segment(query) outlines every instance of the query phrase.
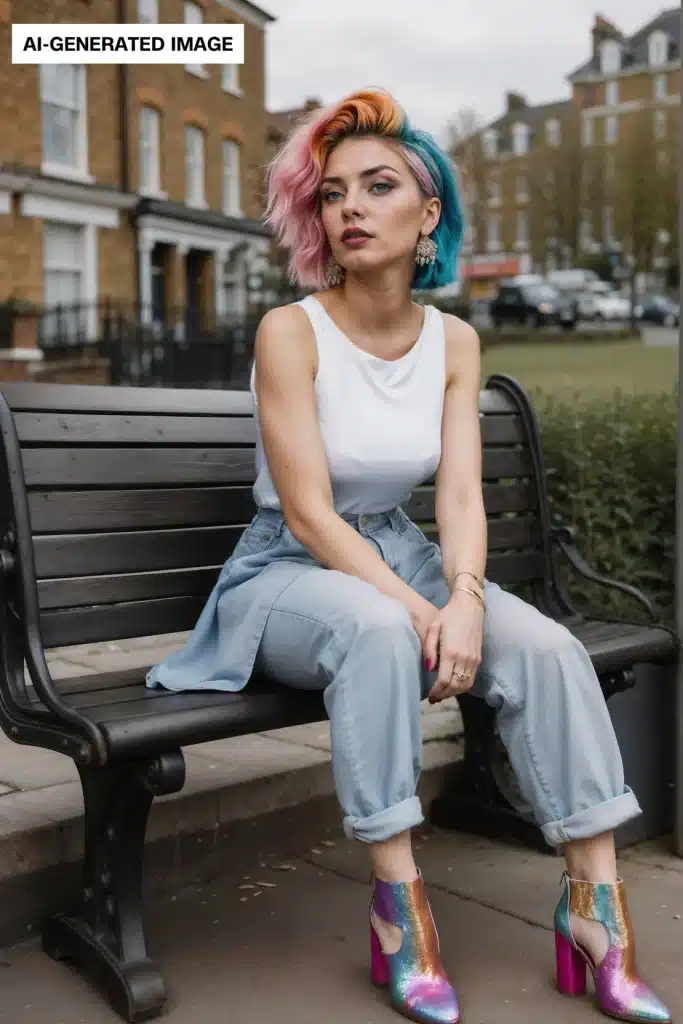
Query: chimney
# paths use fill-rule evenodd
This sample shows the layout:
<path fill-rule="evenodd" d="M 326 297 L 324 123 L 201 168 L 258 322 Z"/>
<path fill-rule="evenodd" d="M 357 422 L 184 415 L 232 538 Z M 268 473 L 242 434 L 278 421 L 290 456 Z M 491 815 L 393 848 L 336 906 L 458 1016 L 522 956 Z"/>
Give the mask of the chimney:
<path fill-rule="evenodd" d="M 622 39 L 622 34 L 614 24 L 600 14 L 596 14 L 594 25 L 592 29 L 592 47 L 593 57 L 596 58 L 599 54 L 600 47 L 603 41 L 607 39 Z"/>
<path fill-rule="evenodd" d="M 508 114 L 509 114 L 527 107 L 527 101 L 525 96 L 519 93 L 508 91 L 506 94 L 506 109 Z"/>
<path fill-rule="evenodd" d="M 304 108 L 307 112 L 312 111 L 318 109 L 322 106 L 322 102 L 316 98 L 309 98 L 305 101 Z"/>

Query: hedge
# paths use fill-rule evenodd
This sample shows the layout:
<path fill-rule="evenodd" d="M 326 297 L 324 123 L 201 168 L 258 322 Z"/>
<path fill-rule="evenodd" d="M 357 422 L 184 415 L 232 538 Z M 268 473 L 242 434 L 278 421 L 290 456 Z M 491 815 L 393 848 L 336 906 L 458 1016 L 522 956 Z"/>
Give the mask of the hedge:
<path fill-rule="evenodd" d="M 674 618 L 676 449 L 677 394 L 674 387 L 670 393 L 634 395 L 615 392 L 612 398 L 580 398 L 570 402 L 536 391 L 533 398 L 538 414 L 553 518 L 578 528 L 578 543 L 590 565 L 611 578 L 637 585 L 656 601 L 665 620 Z M 570 592 L 583 612 L 642 620 L 638 605 L 630 598 L 584 582 L 573 572 L 566 577 Z"/>

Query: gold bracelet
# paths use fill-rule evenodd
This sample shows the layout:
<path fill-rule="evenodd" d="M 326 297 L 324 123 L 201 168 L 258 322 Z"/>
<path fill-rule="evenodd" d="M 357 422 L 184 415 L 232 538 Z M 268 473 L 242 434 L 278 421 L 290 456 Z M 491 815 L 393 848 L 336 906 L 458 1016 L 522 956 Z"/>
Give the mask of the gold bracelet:
<path fill-rule="evenodd" d="M 460 575 L 467 575 L 474 579 L 484 591 L 485 585 L 483 581 L 473 573 L 468 571 L 459 571 L 454 576 L 453 583 Z"/>
<path fill-rule="evenodd" d="M 484 600 L 480 594 L 475 590 L 471 588 L 465 587 L 456 587 L 453 589 L 453 593 L 458 591 L 465 592 L 475 597 L 481 604 L 484 610 L 486 610 L 486 604 Z"/>

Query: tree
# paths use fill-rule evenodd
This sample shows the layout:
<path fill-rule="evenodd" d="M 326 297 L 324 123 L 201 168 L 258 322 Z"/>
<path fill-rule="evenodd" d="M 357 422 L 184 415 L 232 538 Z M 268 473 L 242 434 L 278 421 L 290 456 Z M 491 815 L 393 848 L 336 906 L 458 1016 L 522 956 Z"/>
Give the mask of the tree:
<path fill-rule="evenodd" d="M 487 176 L 481 137 L 484 126 L 483 120 L 473 108 L 461 108 L 447 126 L 447 150 L 458 174 L 461 185 L 468 231 L 466 240 L 474 248 L 486 238 L 487 186 Z"/>

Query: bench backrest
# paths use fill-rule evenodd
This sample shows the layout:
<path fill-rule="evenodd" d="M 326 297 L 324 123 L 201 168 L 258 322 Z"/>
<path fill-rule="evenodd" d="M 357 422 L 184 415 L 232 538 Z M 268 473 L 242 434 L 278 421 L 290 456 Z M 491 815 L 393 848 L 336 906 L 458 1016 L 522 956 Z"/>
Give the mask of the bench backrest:
<path fill-rule="evenodd" d="M 255 427 L 250 396 L 244 392 L 15 384 L 4 384 L 1 389 L 11 409 L 19 441 L 28 500 L 43 641 L 49 647 L 189 630 L 194 624 L 221 567 L 254 512 L 253 497 Z M 480 408 L 484 451 L 484 491 L 489 527 L 488 577 L 503 584 L 541 583 L 546 575 L 543 485 L 536 472 L 533 427 L 512 390 L 504 390 L 505 378 L 481 392 Z M 428 532 L 434 531 L 434 487 L 429 483 L 416 491 L 405 511 Z M 14 533 L 28 533 L 27 524 L 14 523 Z M 3 533 L 8 524 L 6 507 L 3 514 Z"/>

